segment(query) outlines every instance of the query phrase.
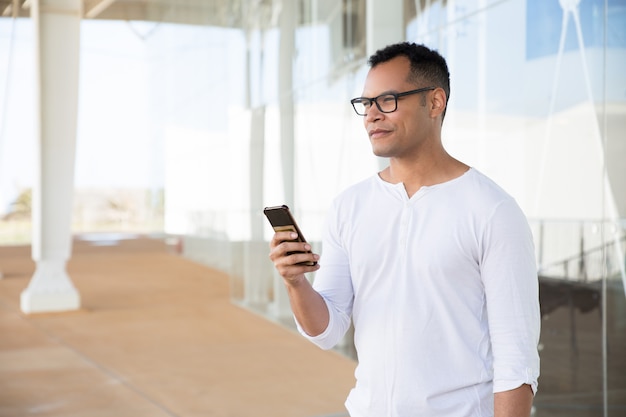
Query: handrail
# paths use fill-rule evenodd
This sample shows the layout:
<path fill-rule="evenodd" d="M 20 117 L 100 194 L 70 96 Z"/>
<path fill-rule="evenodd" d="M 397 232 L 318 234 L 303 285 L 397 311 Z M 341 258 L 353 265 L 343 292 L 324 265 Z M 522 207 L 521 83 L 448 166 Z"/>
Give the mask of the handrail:
<path fill-rule="evenodd" d="M 601 252 L 605 249 L 609 250 L 608 249 L 613 246 L 620 242 L 626 243 L 626 235 L 623 235 L 621 238 L 615 239 L 604 244 L 587 250 L 585 250 L 576 255 L 571 256 L 561 260 L 553 262 L 544 266 L 539 266 L 539 271 L 544 271 L 551 268 L 560 266 L 562 264 L 583 259 L 587 256 L 593 253 L 597 252 Z"/>

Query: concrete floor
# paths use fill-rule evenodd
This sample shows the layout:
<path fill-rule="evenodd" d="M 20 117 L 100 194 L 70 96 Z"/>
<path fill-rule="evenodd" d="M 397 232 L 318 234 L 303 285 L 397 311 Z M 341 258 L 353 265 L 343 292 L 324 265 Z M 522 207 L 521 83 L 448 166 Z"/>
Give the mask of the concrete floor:
<path fill-rule="evenodd" d="M 322 351 L 290 330 L 273 323 L 231 303 L 227 275 L 169 253 L 167 247 L 161 240 L 137 239 L 119 241 L 116 245 L 104 246 L 76 240 L 68 271 L 82 298 L 82 310 L 67 313 L 24 315 L 19 311 L 19 294 L 27 285 L 34 271 L 29 247 L 0 247 L 0 362 L 0 417 L 40 416 L 51 417 L 196 417 L 236 417 L 257 416 L 288 417 L 347 416 L 343 403 L 353 383 L 354 362 L 332 351 Z"/>

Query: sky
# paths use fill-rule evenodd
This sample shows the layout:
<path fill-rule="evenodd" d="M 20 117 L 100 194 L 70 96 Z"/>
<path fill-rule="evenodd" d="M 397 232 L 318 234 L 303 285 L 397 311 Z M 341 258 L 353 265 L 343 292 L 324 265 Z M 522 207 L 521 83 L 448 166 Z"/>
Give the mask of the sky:
<path fill-rule="evenodd" d="M 243 101 L 243 86 L 233 81 L 243 75 L 229 72 L 229 68 L 243 68 L 227 60 L 242 59 L 229 54 L 229 50 L 241 51 L 241 36 L 230 30 L 193 26 L 139 22 L 84 20 L 81 24 L 79 111 L 78 115 L 75 184 L 77 188 L 102 187 L 143 188 L 161 188 L 164 182 L 162 128 L 168 123 L 187 128 L 225 132 L 229 100 Z M 34 175 L 35 139 L 35 86 L 33 28 L 30 19 L 16 19 L 0 18 L 0 61 L 7 65 L 0 65 L 0 199 L 0 213 L 23 189 L 32 187 Z"/>

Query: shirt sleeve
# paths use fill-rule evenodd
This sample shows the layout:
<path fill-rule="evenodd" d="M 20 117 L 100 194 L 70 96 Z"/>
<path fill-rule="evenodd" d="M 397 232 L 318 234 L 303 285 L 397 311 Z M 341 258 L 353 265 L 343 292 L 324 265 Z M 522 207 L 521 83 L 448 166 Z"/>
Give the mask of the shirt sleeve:
<path fill-rule="evenodd" d="M 514 200 L 510 198 L 497 206 L 486 226 L 483 236 L 483 254 L 481 262 L 481 274 L 485 290 L 489 327 L 493 356 L 494 380 L 493 387 L 494 393 L 514 389 L 524 384 L 530 385 L 535 394 L 537 390 L 539 371 L 538 345 L 540 332 L 539 286 L 532 234 L 524 215 Z"/>
<path fill-rule="evenodd" d="M 313 283 L 313 287 L 325 300 L 329 313 L 329 324 L 322 334 L 312 337 L 305 333 L 297 322 L 298 329 L 303 336 L 323 349 L 329 349 L 333 347 L 343 338 L 350 326 L 354 294 L 351 278 L 348 256 L 341 243 L 341 223 L 337 215 L 336 205 L 333 207 L 327 220 L 322 245 L 322 252 L 320 260 L 320 267 L 315 276 Z"/>

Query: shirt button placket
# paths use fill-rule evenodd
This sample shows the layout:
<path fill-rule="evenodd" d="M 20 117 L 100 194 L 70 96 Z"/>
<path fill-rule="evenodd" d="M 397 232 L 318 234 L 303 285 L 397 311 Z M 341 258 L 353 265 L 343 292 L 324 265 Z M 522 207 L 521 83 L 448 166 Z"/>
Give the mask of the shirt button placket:
<path fill-rule="evenodd" d="M 406 254 L 407 241 L 409 232 L 410 214 L 411 216 L 410 203 L 405 201 L 402 212 L 400 225 L 399 236 L 399 248 L 404 257 Z"/>

